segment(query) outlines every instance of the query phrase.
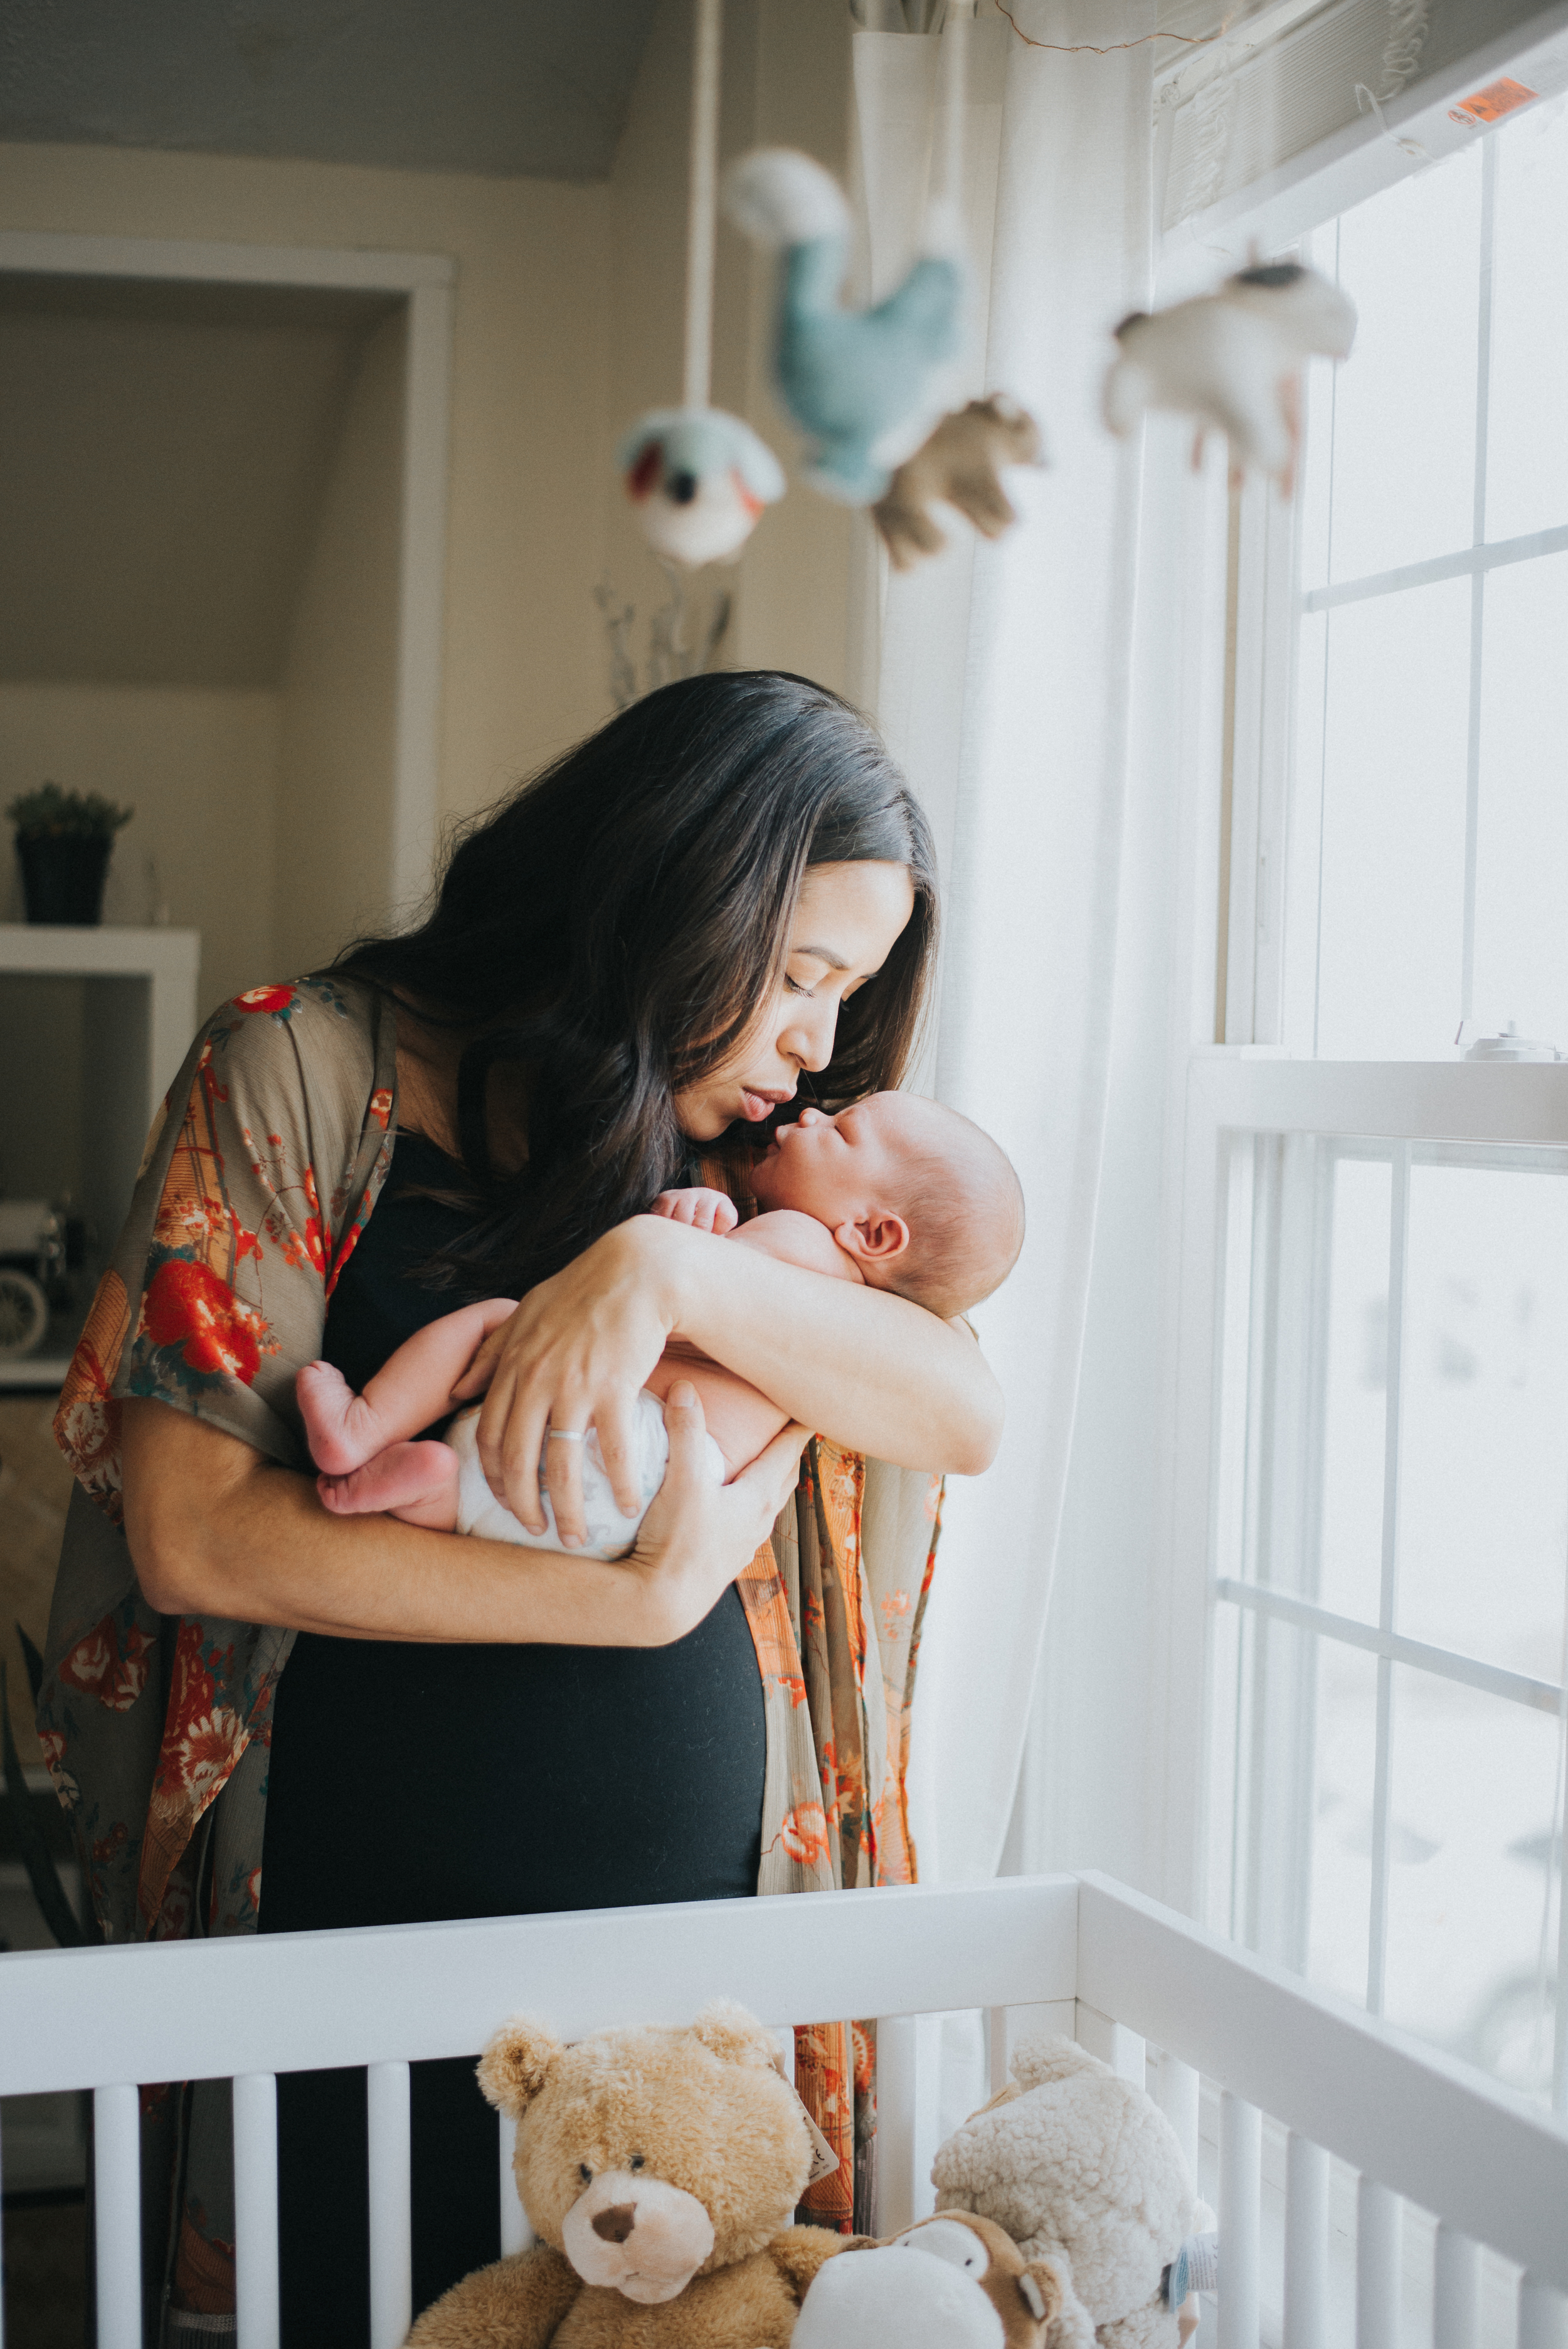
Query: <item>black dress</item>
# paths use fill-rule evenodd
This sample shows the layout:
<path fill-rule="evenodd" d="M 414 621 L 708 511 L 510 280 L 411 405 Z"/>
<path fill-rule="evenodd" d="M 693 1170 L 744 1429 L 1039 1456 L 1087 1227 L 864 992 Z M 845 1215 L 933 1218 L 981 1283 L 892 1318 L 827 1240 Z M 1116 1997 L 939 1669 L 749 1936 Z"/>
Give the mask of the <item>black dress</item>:
<path fill-rule="evenodd" d="M 275 1932 L 745 1896 L 756 1891 L 766 1750 L 758 1659 L 734 1585 L 704 1622 L 682 1640 L 658 1650 L 366 1641 L 299 1633 L 278 1688 L 272 1733 L 259 1930 Z M 284 2075 L 279 2082 L 280 2240 L 284 2349 L 368 2344 L 368 2248 L 364 2072 Z M 450 1306 L 450 1297 L 420 1282 L 418 1269 L 463 1226 L 460 1212 L 420 1193 L 452 1177 L 450 1163 L 425 1139 L 400 1134 L 385 1189 L 330 1303 L 322 1351 L 358 1389 L 402 1340 Z M 415 2065 L 412 2088 L 414 2297 L 416 2313 L 469 2271 L 500 2256 L 497 2123 L 464 2060 Z"/>

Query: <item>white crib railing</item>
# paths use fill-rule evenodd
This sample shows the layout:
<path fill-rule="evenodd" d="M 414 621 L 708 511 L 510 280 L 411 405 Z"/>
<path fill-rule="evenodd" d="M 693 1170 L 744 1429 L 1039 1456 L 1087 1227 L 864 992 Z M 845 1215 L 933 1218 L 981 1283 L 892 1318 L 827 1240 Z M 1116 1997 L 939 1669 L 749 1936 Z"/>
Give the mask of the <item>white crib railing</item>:
<path fill-rule="evenodd" d="M 240 2349 L 274 2349 L 278 2338 L 275 2074 L 360 2064 L 368 2069 L 373 2344 L 396 2349 L 410 2323 L 408 2064 L 476 2052 L 503 2017 L 522 2009 L 569 2035 L 652 2018 L 686 2019 L 711 1995 L 732 1995 L 777 2025 L 846 2015 L 884 2017 L 879 2033 L 879 2185 L 884 2231 L 929 2208 L 936 2081 L 920 2017 L 963 2007 L 986 2009 L 994 2085 L 1022 2021 L 1047 2016 L 1141 2084 L 1153 2046 L 1162 2104 L 1195 2153 L 1201 2077 L 1221 2090 L 1219 2349 L 1260 2349 L 1260 2154 L 1264 2114 L 1287 2126 L 1283 2349 L 1350 2349 L 1332 2334 L 1327 2286 L 1330 2155 L 1359 2170 L 1355 2349 L 1401 2349 L 1400 2224 L 1406 2199 L 1437 2219 L 1431 2349 L 1480 2349 L 1479 2247 L 1489 2246 L 1520 2268 L 1516 2349 L 1568 2349 L 1568 2131 L 1478 2075 L 1326 1998 L 1105 1878 L 1088 1876 L 343 1932 L 0 1956 L 0 2095 L 93 2090 L 98 2349 L 142 2349 L 137 2082 L 232 2077 Z M 505 2249 L 525 2240 L 502 2129 L 498 2176 Z"/>

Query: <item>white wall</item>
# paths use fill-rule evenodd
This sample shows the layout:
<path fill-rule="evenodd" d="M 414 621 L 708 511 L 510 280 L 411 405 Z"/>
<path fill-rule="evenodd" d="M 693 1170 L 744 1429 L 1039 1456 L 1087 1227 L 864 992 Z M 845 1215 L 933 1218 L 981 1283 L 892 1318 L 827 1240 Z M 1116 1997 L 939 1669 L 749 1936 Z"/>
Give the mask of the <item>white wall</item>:
<path fill-rule="evenodd" d="M 273 947 L 276 976 L 297 973 L 329 960 L 351 933 L 387 921 L 395 738 L 406 320 L 400 312 L 378 326 L 363 347 L 304 579 L 294 610 L 283 671 L 281 750 L 274 821 L 275 905 Z"/>
<path fill-rule="evenodd" d="M 157 918 L 160 906 L 176 926 L 199 927 L 204 943 L 199 998 L 204 1009 L 271 973 L 273 962 L 274 801 L 280 750 L 281 698 L 274 690 L 0 682 L 0 804 L 48 779 L 68 790 L 97 791 L 139 812 L 117 839 L 106 892 L 105 920 L 139 926 Z M 20 881 L 6 827 L 0 891 L 4 919 L 22 919 Z"/>

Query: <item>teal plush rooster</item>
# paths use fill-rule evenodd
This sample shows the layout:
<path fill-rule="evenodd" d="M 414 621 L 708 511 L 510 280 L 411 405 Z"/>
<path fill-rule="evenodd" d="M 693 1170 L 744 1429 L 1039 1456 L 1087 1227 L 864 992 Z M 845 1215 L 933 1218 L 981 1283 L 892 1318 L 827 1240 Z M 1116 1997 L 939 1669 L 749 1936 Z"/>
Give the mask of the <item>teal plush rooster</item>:
<path fill-rule="evenodd" d="M 897 288 L 873 307 L 856 312 L 839 301 L 849 258 L 851 219 L 846 201 L 833 178 L 811 158 L 790 150 L 760 150 L 738 160 L 725 176 L 724 204 L 729 218 L 757 244 L 780 252 L 773 372 L 782 403 L 812 443 L 808 478 L 820 492 L 850 504 L 870 504 L 886 492 L 891 467 L 918 445 L 943 404 L 936 377 L 957 349 L 964 277 L 958 260 L 944 254 L 917 258 Z"/>

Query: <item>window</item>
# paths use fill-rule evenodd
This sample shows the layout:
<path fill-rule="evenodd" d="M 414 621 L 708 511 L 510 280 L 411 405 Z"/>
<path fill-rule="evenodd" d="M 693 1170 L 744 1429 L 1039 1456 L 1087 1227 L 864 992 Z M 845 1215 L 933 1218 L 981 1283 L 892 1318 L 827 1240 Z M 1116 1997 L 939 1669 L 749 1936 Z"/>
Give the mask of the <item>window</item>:
<path fill-rule="evenodd" d="M 1178 1544 L 1204 1555 L 1209 1596 L 1207 1888 L 1210 1923 L 1563 2109 L 1568 2109 L 1568 2017 L 1558 1996 L 1568 1682 L 1568 1067 L 1465 1061 L 1464 1046 L 1506 1030 L 1568 1050 L 1568 318 L 1543 289 L 1568 284 L 1568 102 L 1529 110 L 1315 230 L 1309 256 L 1352 292 L 1363 321 L 1355 358 L 1311 377 L 1301 496 L 1294 511 L 1250 488 L 1233 512 L 1234 698 L 1230 906 L 1221 995 L 1230 1050 L 1194 1059 L 1189 1103 L 1178 1434 Z"/>
<path fill-rule="evenodd" d="M 1292 838 L 1294 934 L 1286 943 L 1287 1041 L 1326 1057 L 1399 1058 L 1446 1054 L 1461 1021 L 1568 1044 L 1568 312 L 1542 293 L 1568 272 L 1568 100 L 1543 106 L 1346 213 L 1312 239 L 1312 259 L 1352 290 L 1363 319 L 1354 363 L 1313 372 L 1296 564 L 1295 782 Z"/>

